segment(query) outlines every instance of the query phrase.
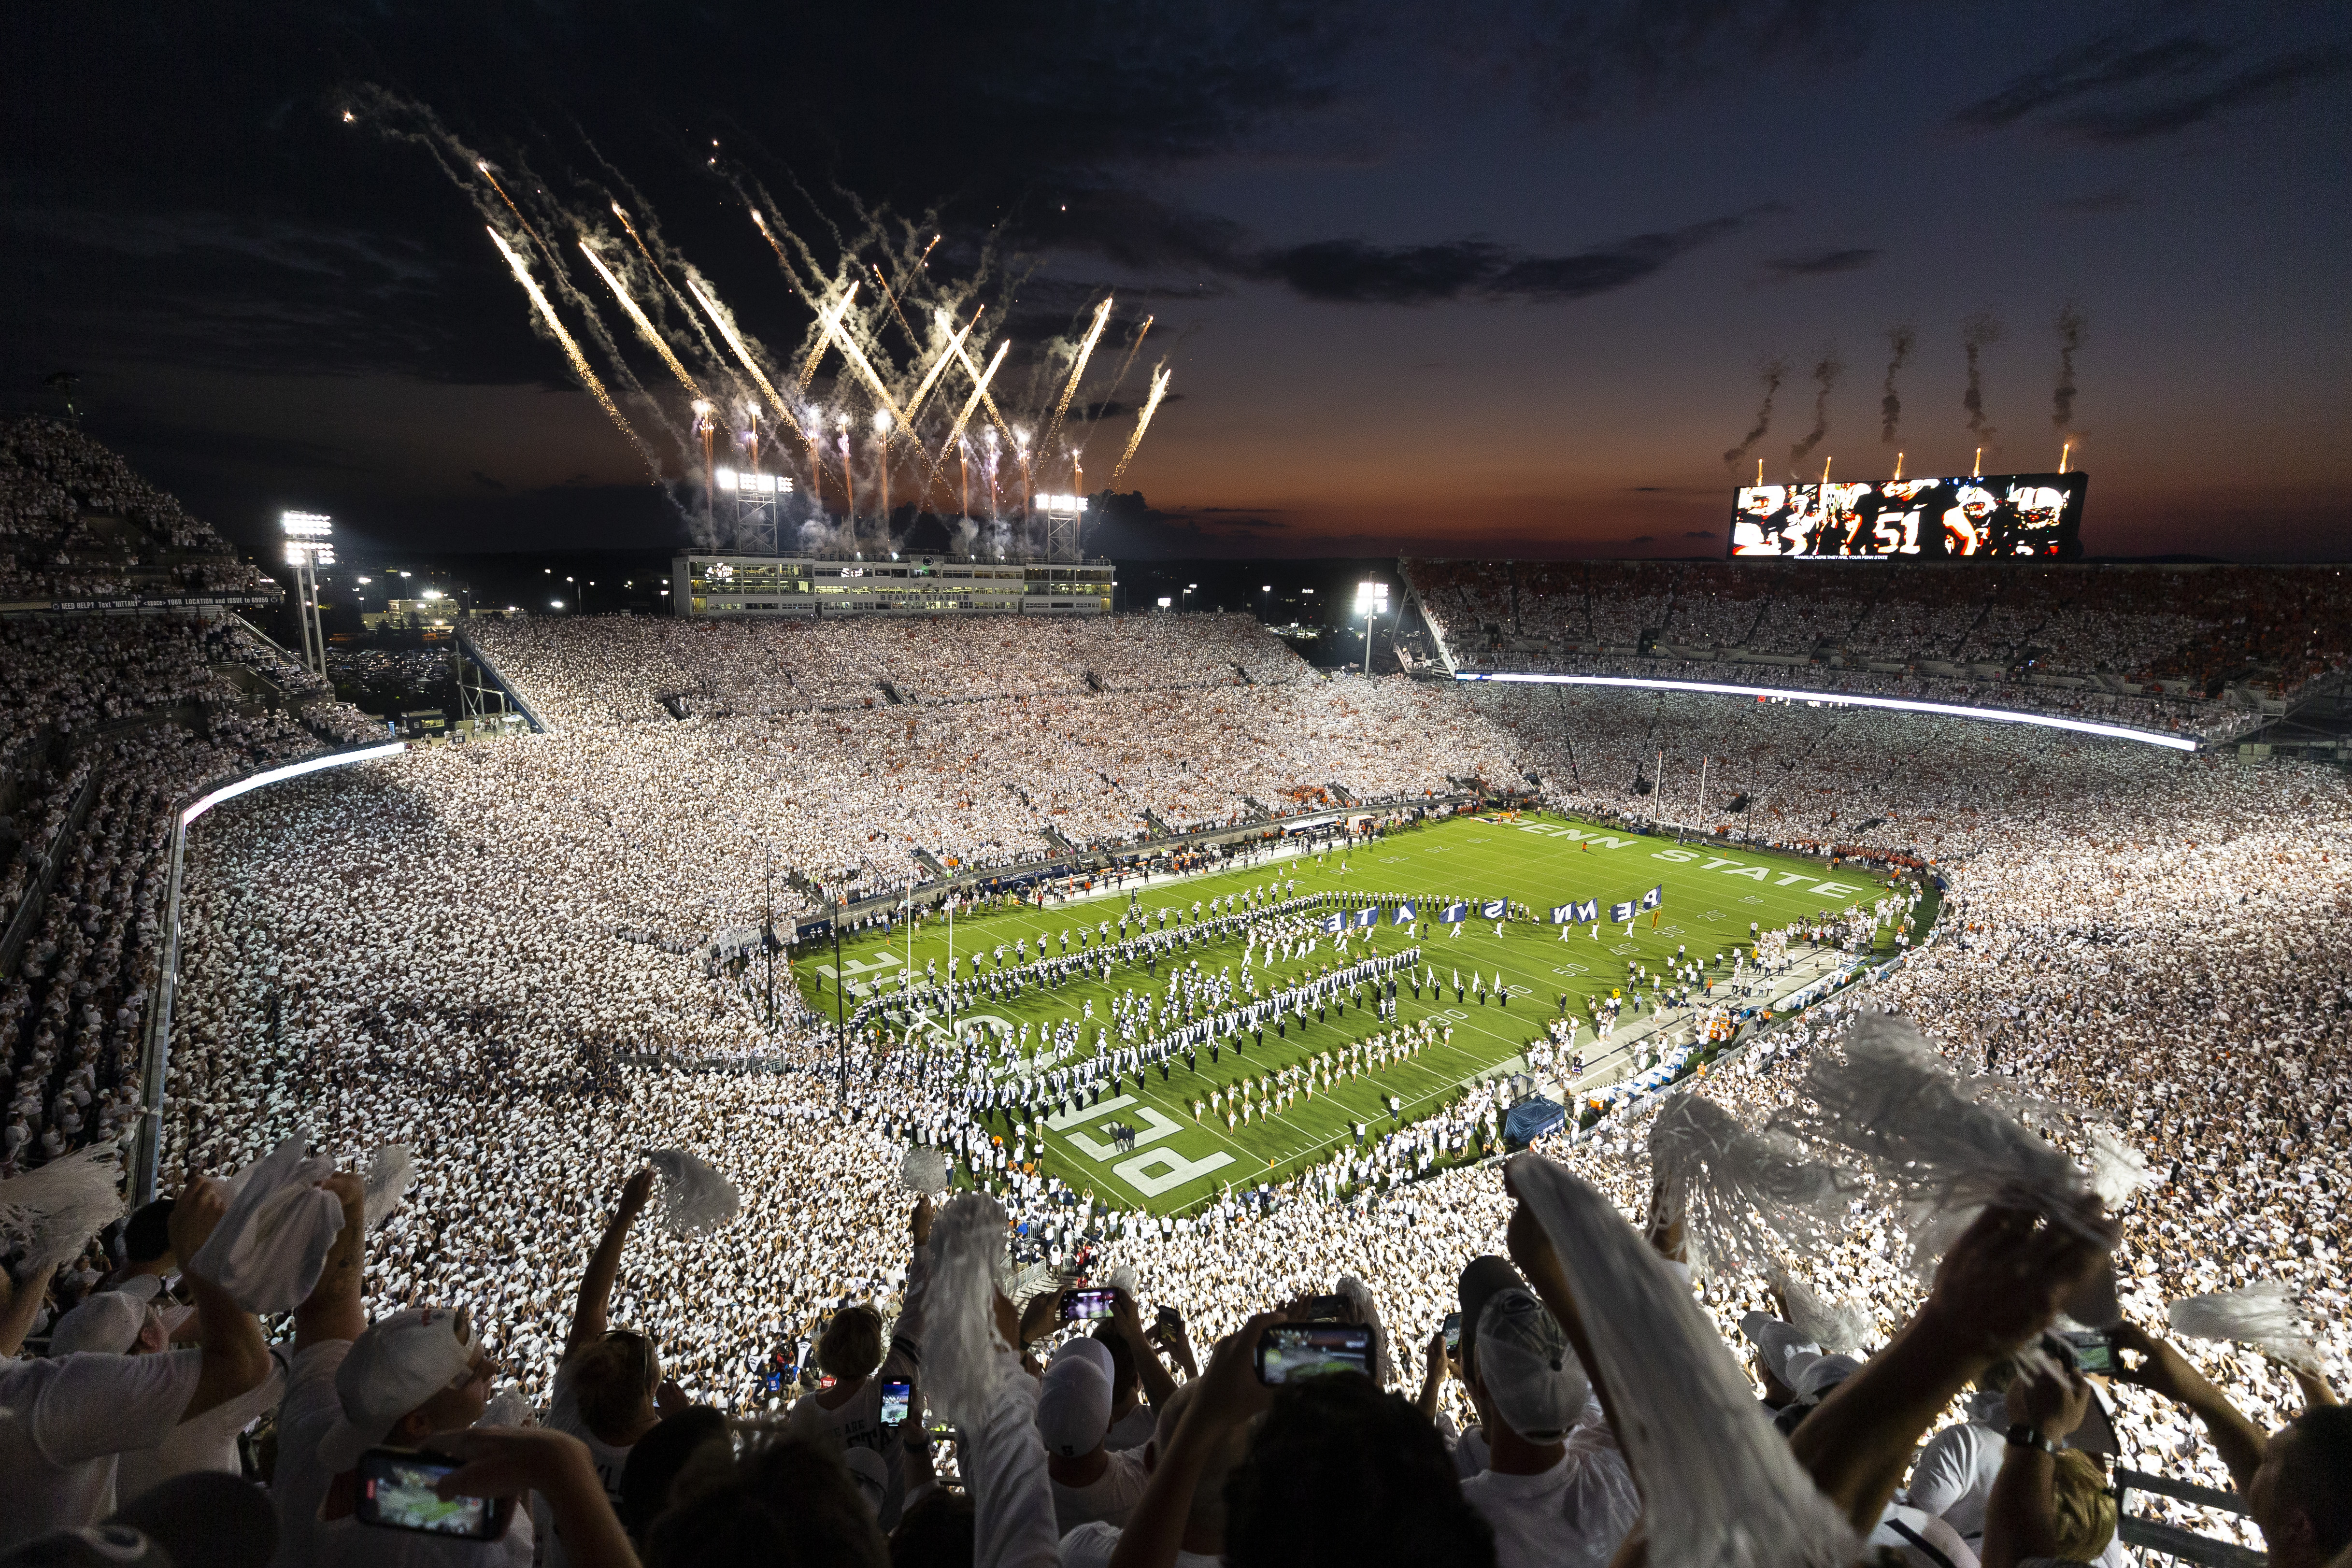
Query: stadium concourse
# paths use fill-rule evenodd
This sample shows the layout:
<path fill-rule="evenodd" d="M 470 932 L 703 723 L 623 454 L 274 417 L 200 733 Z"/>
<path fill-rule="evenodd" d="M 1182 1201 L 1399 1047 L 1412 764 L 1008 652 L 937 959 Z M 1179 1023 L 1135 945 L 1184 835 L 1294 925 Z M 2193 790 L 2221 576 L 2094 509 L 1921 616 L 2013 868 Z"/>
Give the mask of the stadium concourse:
<path fill-rule="evenodd" d="M 1909 1562 L 2125 1561 L 2110 1472 L 2221 1491 L 2131 1497 L 2122 1511 L 2263 1547 L 2286 1568 L 2337 1562 L 2351 1538 L 2344 1153 L 2352 1120 L 2352 792 L 2341 770 L 1923 715 L 1622 691 L 1487 688 L 1308 671 L 1246 623 L 1202 618 L 716 628 L 616 619 L 502 625 L 478 641 L 551 730 L 318 772 L 219 805 L 187 832 L 174 974 L 163 974 L 173 811 L 222 775 L 327 750 L 333 730 L 247 700 L 268 660 L 231 622 L 46 616 L 0 633 L 26 925 L 0 1008 L 11 1081 L 0 1373 L 1 1551 L 126 1508 L 156 1528 L 277 1534 L 289 1564 L 370 1555 L 348 1502 L 363 1451 L 425 1443 L 472 1458 L 457 1486 L 538 1498 L 497 1544 L 420 1543 L 404 1561 L 705 1562 L 722 1538 L 748 1561 L 1553 1563 L 1654 1562 L 1860 1562 L 1864 1536 Z M 1510 1162 L 1380 1160 L 1345 1182 L 1243 1184 L 1179 1215 L 1097 1205 L 959 1135 L 986 1108 L 877 1051 L 839 1058 L 824 994 L 787 990 L 772 1025 L 760 974 L 709 962 L 712 935 L 763 915 L 769 865 L 807 910 L 986 868 L 1055 930 L 1217 889 L 1264 889 L 1244 943 L 1297 942 L 1281 829 L 1359 814 L 1444 842 L 1406 815 L 1506 785 L 1576 823 L 1713 834 L 1715 857 L 1860 860 L 1944 886 L 1934 929 L 1888 952 L 1889 921 L 1795 910 L 1745 946 L 1750 970 L 1827 940 L 1872 938 L 1865 973 Z M 1265 1392 L 1248 1357 L 1281 1310 L 1369 1327 L 1368 1373 Z M 173 979 L 159 1206 L 117 1220 L 142 1050 Z M 1089 904 L 1066 872 L 1089 848 L 1154 879 Z M 1119 1292 L 1090 1335 L 1054 1310 L 1073 1275 Z M 2037 1340 L 2061 1308 L 2114 1327 L 2108 1346 Z M 913 1420 L 886 1427 L 883 1380 L 912 1381 Z M 2116 1358 L 2095 1388 L 2051 1355 Z M 1432 878 L 1372 893 L 1476 893 Z"/>

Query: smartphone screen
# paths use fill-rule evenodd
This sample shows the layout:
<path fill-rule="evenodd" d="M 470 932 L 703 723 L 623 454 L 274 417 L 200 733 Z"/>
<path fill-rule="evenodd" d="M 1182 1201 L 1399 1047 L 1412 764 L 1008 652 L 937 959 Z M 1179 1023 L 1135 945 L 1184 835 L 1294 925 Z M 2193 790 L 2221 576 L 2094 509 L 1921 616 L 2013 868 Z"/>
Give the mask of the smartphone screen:
<path fill-rule="evenodd" d="M 1068 1321 L 1108 1320 L 1115 1310 L 1115 1292 L 1110 1289 L 1068 1289 L 1063 1293 L 1060 1305 L 1060 1317 Z"/>
<path fill-rule="evenodd" d="M 908 1417 L 911 1391 L 910 1384 L 901 1381 L 887 1381 L 882 1384 L 880 1422 L 884 1426 L 895 1428 L 904 1424 Z"/>
<path fill-rule="evenodd" d="M 464 1497 L 442 1500 L 433 1489 L 442 1479 L 461 1468 L 460 1462 L 416 1453 L 379 1447 L 362 1453 L 358 1468 L 354 1515 L 362 1524 L 470 1539 L 489 1540 L 499 1534 L 494 1517 L 494 1499 Z"/>
<path fill-rule="evenodd" d="M 1369 1374 L 1371 1362 L 1371 1331 L 1364 1325 L 1309 1323 L 1269 1325 L 1264 1331 L 1255 1351 L 1258 1379 L 1269 1386 L 1338 1371 L 1350 1371 Z"/>
<path fill-rule="evenodd" d="M 2077 1370 L 2084 1374 L 2113 1375 L 2116 1368 L 2112 1341 L 2105 1333 L 2095 1331 L 2065 1331 L 2061 1336 L 2073 1350 Z"/>
<path fill-rule="evenodd" d="M 1461 1314 L 1456 1311 L 1446 1314 L 1443 1327 L 1444 1347 L 1448 1353 L 1458 1353 L 1461 1335 Z"/>

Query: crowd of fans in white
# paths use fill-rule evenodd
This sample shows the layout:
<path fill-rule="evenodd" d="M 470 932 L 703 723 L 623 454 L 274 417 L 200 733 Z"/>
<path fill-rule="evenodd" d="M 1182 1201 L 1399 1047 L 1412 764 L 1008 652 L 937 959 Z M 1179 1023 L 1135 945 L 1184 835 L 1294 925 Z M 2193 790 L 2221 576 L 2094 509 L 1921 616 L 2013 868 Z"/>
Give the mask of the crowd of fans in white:
<path fill-rule="evenodd" d="M 220 807 L 192 837 L 164 1123 L 164 1187 L 185 1194 L 171 1233 L 204 1349 L 125 1373 L 110 1437 L 45 1449 L 37 1424 L 1 1439 L 54 1479 L 0 1542 L 110 1510 L 117 1447 L 156 1446 L 240 1319 L 190 1262 L 221 1199 L 192 1181 L 237 1172 L 298 1132 L 351 1173 L 392 1143 L 412 1152 L 419 1179 L 388 1225 L 368 1230 L 355 1180 L 333 1189 L 349 1217 L 302 1307 L 275 1451 L 286 1562 L 336 1560 L 317 1507 L 358 1442 L 470 1425 L 494 1379 L 588 1442 L 616 1502 L 631 1449 L 683 1403 L 780 1422 L 872 1483 L 880 1524 L 921 1522 L 934 1455 L 875 1425 L 885 1334 L 832 1336 L 868 1301 L 900 1330 L 893 1364 L 947 1403 L 963 1357 L 927 1281 L 950 1265 L 909 1251 L 899 1131 L 914 1101 L 898 1071 L 860 1055 L 837 1101 L 832 1038 L 794 1005 L 782 1026 L 683 950 L 761 907 L 767 865 L 843 888 L 917 875 L 916 851 L 971 865 L 1034 857 L 1039 828 L 1118 844 L 1147 808 L 1179 826 L 1328 788 L 1398 796 L 1531 774 L 1562 808 L 1740 826 L 1756 839 L 1930 857 L 1953 886 L 1945 937 L 1761 1051 L 1686 1081 L 1751 1128 L 1783 1104 L 1855 1007 L 1903 1009 L 1958 1063 L 2005 1071 L 2066 1107 L 2069 1144 L 2115 1126 L 2158 1180 L 2123 1204 L 2115 1256 L 2129 1321 L 2158 1331 L 2168 1300 L 2262 1280 L 2283 1281 L 2315 1325 L 2322 1385 L 2347 1367 L 2342 1153 L 2352 1121 L 2352 793 L 2341 773 L 1916 717 L 1661 696 L 1320 679 L 1227 623 L 1198 658 L 1168 621 L 732 628 L 617 621 L 501 625 L 482 645 L 555 731 L 513 743 L 435 750 L 284 785 Z M 1046 1183 L 1006 1183 L 1011 1215 L 1185 1325 L 1077 1353 L 953 1411 L 986 1559 L 1109 1559 L 1116 1528 L 1243 1562 L 1265 1514 L 1185 1508 L 1202 1472 L 1255 1474 L 1238 1448 L 1209 1463 L 1187 1447 L 1249 1378 L 1207 1347 L 1292 1299 L 1343 1289 L 1349 1316 L 1378 1318 L 1380 1381 L 1407 1387 L 1424 1366 L 1458 1519 L 1486 1519 L 1503 1562 L 1607 1562 L 1637 1518 L 1661 1541 L 1678 1481 L 1625 1424 L 1623 1364 L 1569 1322 L 1598 1399 L 1534 1426 L 1504 1360 L 1451 1370 L 1433 1341 L 1474 1257 L 1509 1253 L 1550 1309 L 1562 1304 L 1496 1168 L 1485 1165 L 1333 1203 L 1317 1176 L 1171 1218 L 1076 1209 Z M 123 1128 L 153 967 L 163 835 L 176 784 L 222 763 L 221 749 L 166 730 L 111 743 L 100 795 L 5 998 L 13 1169 Z M 1894 1215 L 1862 1209 L 1795 1287 L 1843 1307 L 1853 1360 L 1794 1363 L 1748 1313 L 1799 1319 L 1788 1282 L 1700 1269 L 1690 1289 L 1728 1344 L 1757 1343 L 1759 1386 L 1820 1433 L 1842 1429 L 1833 1373 L 1867 1387 L 1923 1296 Z M 2253 1473 L 2162 1353 L 2106 1390 L 2125 1464 L 2247 1487 Z M 4 1363 L 0 1401 L 114 1399 L 114 1314 L 57 1321 L 125 1260 L 91 1246 L 51 1278 L 18 1279 L 10 1324 L 103 1354 L 72 1381 L 26 1360 Z M 742 1212 L 717 1231 L 598 1239 L 649 1149 L 688 1150 L 733 1180 Z M 2002 1453 L 1998 1431 L 1963 1486 L 1936 1490 L 1923 1464 L 1891 1541 L 1913 1562 L 2020 1561 L 1983 1523 Z M 1644 1110 L 1542 1148 L 1639 1223 L 1652 1198 Z M 571 1448 L 515 1439 L 499 1490 L 525 1475 L 556 1510 L 565 1553 L 610 1562 L 593 1487 L 570 1485 Z M 2190 1341 L 2179 1352 L 2263 1432 L 2286 1424 L 2307 1395 L 2255 1351 Z M 608 1318 L 651 1345 L 617 1416 L 580 1404 Z M 2348 1533 L 2339 1480 L 2295 1541 L 2269 1540 L 2283 1563 L 2326 1563 Z M 2009 1418 L 2056 1434 L 2082 1406 L 2029 1379 Z M 527 1562 L 533 1531 L 520 1521 L 498 1547 L 446 1546 L 446 1560 Z M 249 1419 L 276 1401 L 266 1358 L 218 1408 Z M 459 1343 L 425 1306 L 466 1308 L 488 1363 Z M 768 1376 L 813 1359 L 841 1384 L 820 1394 Z M 828 1529 L 822 1506 L 777 1503 L 782 1531 Z M 1948 1396 L 1933 1425 L 2010 1424 Z M 758 1044 L 770 1071 L 693 1071 Z M 2119 1559 L 2109 1536 L 2026 1555 Z M 684 1562 L 682 1538 L 646 1526 L 647 1556 Z M 122 678 L 167 692 L 179 653 Z M 1486 1562 L 1469 1525 L 1433 1561 Z M 2251 1533 L 2219 1513 L 2173 1510 L 2210 1531 Z M 609 1249 L 621 1283 L 583 1298 Z M 1350 1560 L 1398 1561 L 1405 1534 Z M 776 687 L 842 699 L 776 705 Z"/>
<path fill-rule="evenodd" d="M 1809 563 L 1476 563 L 1419 560 L 1406 564 L 1430 622 L 1463 668 L 1620 675 L 1826 689 L 2056 712 L 2229 740 L 2259 723 L 2258 713 L 2216 698 L 2227 683 L 2286 696 L 2352 660 L 2347 582 L 2336 572 L 2240 567 L 1958 566 L 1852 572 Z M 1866 668 L 1869 662 L 1904 665 L 1901 672 Z M 1969 667 L 1937 674 L 1921 664 Z"/>
<path fill-rule="evenodd" d="M 74 601 L 136 595 L 244 594 L 268 589 L 256 568 L 236 559 L 229 545 L 205 524 L 185 513 L 174 498 L 137 476 L 121 458 L 67 421 L 31 415 L 0 426 L 0 601 Z"/>

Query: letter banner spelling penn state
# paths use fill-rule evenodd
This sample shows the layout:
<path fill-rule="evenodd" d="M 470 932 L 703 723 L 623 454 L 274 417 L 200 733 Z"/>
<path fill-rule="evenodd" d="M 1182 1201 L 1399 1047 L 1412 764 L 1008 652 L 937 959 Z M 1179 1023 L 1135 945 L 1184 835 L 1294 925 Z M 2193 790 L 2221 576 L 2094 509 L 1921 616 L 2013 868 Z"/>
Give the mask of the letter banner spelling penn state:
<path fill-rule="evenodd" d="M 1574 923 L 1576 917 L 1576 904 L 1572 903 L 1552 907 L 1549 915 L 1550 923 L 1559 924 L 1566 924 Z"/>
<path fill-rule="evenodd" d="M 1483 919 L 1500 920 L 1506 917 L 1506 900 L 1496 900 L 1483 901 L 1480 910 Z"/>
<path fill-rule="evenodd" d="M 1612 922 L 1623 921 L 1630 921 L 1635 917 L 1636 906 L 1632 900 L 1612 904 L 1609 918 Z"/>
<path fill-rule="evenodd" d="M 1663 902 L 1663 884 L 1654 887 L 1641 897 L 1640 908 L 1644 910 L 1655 910 L 1661 907 Z"/>
<path fill-rule="evenodd" d="M 1599 905 L 1597 900 L 1587 900 L 1575 906 L 1573 921 L 1578 923 L 1596 922 L 1599 919 Z"/>
<path fill-rule="evenodd" d="M 1417 919 L 1415 903 L 1407 900 L 1396 905 L 1393 911 L 1391 924 L 1410 924 Z"/>
<path fill-rule="evenodd" d="M 1321 922 L 1321 928 L 1326 933 L 1337 934 L 1343 929 L 1347 917 L 1340 913 L 1335 912 L 1324 917 Z"/>
<path fill-rule="evenodd" d="M 1352 923 L 1359 928 L 1370 928 L 1377 925 L 1379 919 L 1379 910 L 1368 907 L 1356 912 Z"/>
<path fill-rule="evenodd" d="M 1457 901 L 1444 907 L 1440 918 L 1444 923 L 1458 923 L 1466 919 L 1468 909 L 1466 903 Z"/>

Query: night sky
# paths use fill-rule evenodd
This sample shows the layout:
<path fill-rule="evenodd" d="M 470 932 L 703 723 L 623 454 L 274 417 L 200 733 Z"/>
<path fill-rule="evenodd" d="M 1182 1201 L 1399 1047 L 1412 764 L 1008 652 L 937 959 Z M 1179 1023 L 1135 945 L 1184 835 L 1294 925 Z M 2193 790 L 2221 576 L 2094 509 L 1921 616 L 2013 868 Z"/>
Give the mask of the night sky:
<path fill-rule="evenodd" d="M 942 268 L 993 251 L 1021 279 L 1013 337 L 1064 331 L 1108 287 L 1121 334 L 1148 311 L 1174 389 L 1125 480 L 1153 510 L 1101 543 L 1121 554 L 1718 554 L 1734 482 L 1768 476 L 1936 471 L 2048 469 L 2069 435 L 2093 479 L 2084 538 L 2091 554 L 2352 558 L 2352 8 L 2310 5 L 1879 5 L 1808 0 L 1473 5 L 1084 3 L 984 5 L 278 6 L 15 6 L 0 32 L 9 153 L 0 164 L 0 409 L 52 407 L 43 377 L 71 369 L 88 426 L 230 535 L 254 543 L 282 505 L 323 509 L 382 544 L 437 550 L 661 545 L 682 536 L 677 506 L 574 380 L 460 191 L 381 106 L 418 105 L 508 173 L 583 209 L 623 189 L 780 352 L 808 327 L 737 194 L 754 181 L 812 240 L 860 202 L 939 228 Z M 1890 328 L 1910 326 L 1895 444 L 1882 441 Z M 1768 431 L 1737 465 L 1725 460 L 1755 424 L 1770 362 L 1786 366 Z M 2081 322 L 2071 417 L 2060 417 L 2061 315 Z M 1963 402 L 1969 324 L 1979 341 L 1980 437 Z M 1132 413 L 1118 413 L 1088 448 L 1115 451 Z M 645 386 L 674 404 L 684 395 L 640 363 Z"/>

